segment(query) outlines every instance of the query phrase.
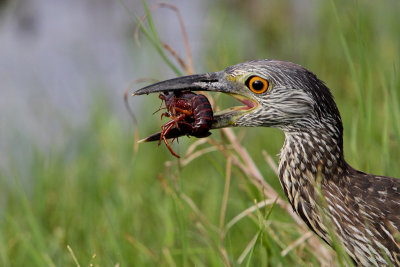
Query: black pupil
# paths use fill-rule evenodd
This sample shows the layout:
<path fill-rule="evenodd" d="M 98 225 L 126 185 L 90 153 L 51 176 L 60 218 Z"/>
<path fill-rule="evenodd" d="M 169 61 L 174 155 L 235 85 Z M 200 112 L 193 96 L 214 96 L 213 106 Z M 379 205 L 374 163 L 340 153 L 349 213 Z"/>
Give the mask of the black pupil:
<path fill-rule="evenodd" d="M 258 80 L 257 80 L 253 82 L 252 85 L 254 90 L 259 91 L 263 90 L 264 86 L 264 83 L 262 81 Z"/>

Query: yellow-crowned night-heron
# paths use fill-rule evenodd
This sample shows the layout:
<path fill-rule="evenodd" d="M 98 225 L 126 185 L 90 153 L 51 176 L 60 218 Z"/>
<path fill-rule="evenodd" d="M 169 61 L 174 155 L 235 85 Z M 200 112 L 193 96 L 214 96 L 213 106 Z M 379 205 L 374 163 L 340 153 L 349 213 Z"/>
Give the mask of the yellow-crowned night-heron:
<path fill-rule="evenodd" d="M 338 238 L 343 244 L 347 252 L 357 264 L 366 266 L 373 265 L 400 265 L 400 244 L 399 240 L 400 216 L 400 180 L 393 178 L 368 174 L 354 169 L 346 163 L 343 153 L 343 128 L 340 114 L 329 89 L 313 73 L 302 67 L 293 63 L 271 60 L 258 60 L 246 62 L 229 67 L 223 71 L 182 77 L 164 81 L 138 90 L 135 95 L 178 90 L 226 92 L 246 105 L 215 113 L 212 128 L 233 127 L 239 126 L 254 127 L 264 126 L 280 128 L 285 134 L 285 141 L 280 153 L 279 166 L 279 178 L 284 191 L 294 210 L 316 234 L 329 244 L 332 244 L 330 229 L 326 224 L 328 216 L 335 229 Z"/>

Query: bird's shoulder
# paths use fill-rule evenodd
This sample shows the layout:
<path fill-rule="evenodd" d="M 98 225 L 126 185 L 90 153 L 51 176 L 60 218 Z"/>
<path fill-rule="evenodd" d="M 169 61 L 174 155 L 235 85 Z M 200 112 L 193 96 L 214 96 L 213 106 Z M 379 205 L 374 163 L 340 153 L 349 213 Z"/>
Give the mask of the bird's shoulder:
<path fill-rule="evenodd" d="M 379 217 L 383 217 L 389 220 L 400 229 L 400 179 L 392 177 L 376 175 L 370 174 L 353 169 L 348 172 L 346 179 L 347 184 L 346 187 L 348 192 L 347 197 L 350 203 L 358 207 L 358 209 L 370 210 L 372 214 Z"/>
<path fill-rule="evenodd" d="M 347 171 L 346 177 L 346 182 L 348 183 L 354 194 L 366 195 L 370 197 L 380 199 L 380 200 L 385 199 L 385 196 L 388 197 L 400 198 L 400 179 L 392 177 L 369 174 L 352 168 Z"/>

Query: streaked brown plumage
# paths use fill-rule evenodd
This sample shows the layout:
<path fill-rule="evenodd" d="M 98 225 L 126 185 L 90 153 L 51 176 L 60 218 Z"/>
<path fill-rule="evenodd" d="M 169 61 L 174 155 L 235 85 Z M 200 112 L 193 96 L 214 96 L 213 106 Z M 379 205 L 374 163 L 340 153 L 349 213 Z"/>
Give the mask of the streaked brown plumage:
<path fill-rule="evenodd" d="M 329 215 L 340 241 L 344 244 L 349 255 L 359 264 L 364 266 L 379 265 L 385 265 L 389 262 L 399 266 L 399 242 L 395 239 L 400 225 L 399 207 L 400 209 L 399 196 L 400 183 L 398 179 L 367 174 L 354 169 L 344 161 L 340 148 L 329 135 L 320 132 L 297 134 L 286 134 L 286 141 L 282 149 L 279 170 L 279 175 L 282 186 L 293 208 L 314 232 L 331 245 L 331 239 L 323 218 L 320 214 L 321 209 Z M 321 199 L 315 186 L 319 186 L 327 205 L 320 205 Z M 319 184 L 316 185 L 318 175 L 322 176 Z"/>
<path fill-rule="evenodd" d="M 215 91 L 229 93 L 244 103 L 248 107 L 237 109 L 233 109 L 214 114 L 213 128 L 244 126 L 251 127 L 278 127 L 285 133 L 285 141 L 280 154 L 279 167 L 279 178 L 284 191 L 293 208 L 313 231 L 329 244 L 333 244 L 329 232 L 333 227 L 339 241 L 344 245 L 346 251 L 358 265 L 368 266 L 375 265 L 381 266 L 390 265 L 400 266 L 400 243 L 398 239 L 400 235 L 400 179 L 367 174 L 354 169 L 345 162 L 343 151 L 343 127 L 339 111 L 329 90 L 313 73 L 298 65 L 292 63 L 273 60 L 257 60 L 234 65 L 220 72 L 188 76 L 165 81 L 136 91 L 136 95 L 155 92 L 186 89 L 191 90 Z M 250 90 L 249 79 L 259 77 L 267 82 L 268 90 L 264 91 Z"/>

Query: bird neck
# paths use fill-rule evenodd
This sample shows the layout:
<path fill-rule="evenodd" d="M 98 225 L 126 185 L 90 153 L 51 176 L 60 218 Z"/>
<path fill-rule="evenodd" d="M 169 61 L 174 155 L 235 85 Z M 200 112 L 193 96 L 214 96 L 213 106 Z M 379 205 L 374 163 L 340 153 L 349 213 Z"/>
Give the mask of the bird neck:
<path fill-rule="evenodd" d="M 324 179 L 339 179 L 340 176 L 347 167 L 343 154 L 343 147 L 342 132 L 332 128 L 324 126 L 316 129 L 310 129 L 299 131 L 285 131 L 285 141 L 280 154 L 279 170 L 281 179 L 289 175 L 297 180 L 302 179 L 316 179 L 317 175 L 321 174 Z"/>
<path fill-rule="evenodd" d="M 322 127 L 318 129 L 312 129 L 300 131 L 285 131 L 285 141 L 280 153 L 279 168 L 279 176 L 281 184 L 290 202 L 294 205 L 296 200 L 296 195 L 299 195 L 299 191 L 305 190 L 312 191 L 307 193 L 313 193 L 315 184 L 330 181 L 339 182 L 344 172 L 348 168 L 343 155 L 343 148 L 342 133 L 328 127 Z"/>
<path fill-rule="evenodd" d="M 328 126 L 321 129 L 312 129 L 299 132 L 293 132 L 285 131 L 285 141 L 280 153 L 279 168 L 279 176 L 280 182 L 285 193 L 294 210 L 298 213 L 307 224 L 313 230 L 328 243 L 330 243 L 330 239 L 325 228 L 321 222 L 321 218 L 317 206 L 319 206 L 316 194 L 316 185 L 323 187 L 327 183 L 340 183 L 344 172 L 347 172 L 347 165 L 344 160 L 343 153 L 342 137 L 341 132 L 334 131 L 330 131 Z"/>

